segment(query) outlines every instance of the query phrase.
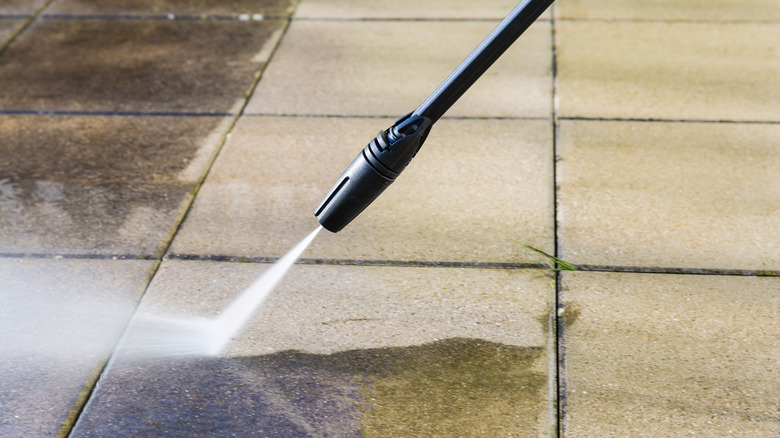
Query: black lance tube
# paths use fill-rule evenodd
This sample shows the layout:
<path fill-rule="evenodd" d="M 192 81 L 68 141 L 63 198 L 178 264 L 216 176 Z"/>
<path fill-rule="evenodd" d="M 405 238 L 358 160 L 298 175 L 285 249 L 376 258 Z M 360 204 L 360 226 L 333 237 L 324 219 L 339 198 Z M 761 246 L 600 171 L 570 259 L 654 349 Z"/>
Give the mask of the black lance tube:
<path fill-rule="evenodd" d="M 517 5 L 502 21 L 437 88 L 412 114 L 430 119 L 434 124 L 519 37 L 555 0 L 524 0 Z"/>

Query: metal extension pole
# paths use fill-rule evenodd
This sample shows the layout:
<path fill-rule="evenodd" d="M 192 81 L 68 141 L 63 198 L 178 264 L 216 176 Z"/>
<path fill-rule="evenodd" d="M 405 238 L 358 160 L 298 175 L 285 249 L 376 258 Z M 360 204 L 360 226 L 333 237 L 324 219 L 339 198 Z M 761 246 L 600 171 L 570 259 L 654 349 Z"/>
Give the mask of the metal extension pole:
<path fill-rule="evenodd" d="M 435 123 L 479 78 L 555 0 L 522 0 L 508 15 L 478 46 L 412 114 L 427 118 Z"/>

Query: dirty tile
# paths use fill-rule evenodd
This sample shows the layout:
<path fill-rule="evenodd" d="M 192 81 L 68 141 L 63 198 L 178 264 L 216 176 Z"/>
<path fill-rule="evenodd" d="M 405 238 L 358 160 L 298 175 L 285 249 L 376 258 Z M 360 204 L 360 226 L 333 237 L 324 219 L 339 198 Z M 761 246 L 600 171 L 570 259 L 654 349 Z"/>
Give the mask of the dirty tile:
<path fill-rule="evenodd" d="M 780 11 L 775 0 L 688 0 L 683 2 L 672 0 L 646 0 L 640 2 L 629 0 L 557 0 L 556 5 L 556 17 L 567 19 L 576 19 L 675 20 L 752 20 L 760 21 L 777 20 L 780 16 Z"/>
<path fill-rule="evenodd" d="M 9 437 L 53 436 L 57 434 L 77 400 L 83 397 L 82 391 L 117 340 L 135 305 L 136 295 L 150 265 L 150 261 L 6 259 L 0 258 L 0 354 L 0 436 Z"/>
<path fill-rule="evenodd" d="M 18 19 L 4 19 L 0 18 L 0 50 L 6 42 L 6 39 L 10 38 L 22 25 L 24 22 L 24 20 Z"/>
<path fill-rule="evenodd" d="M 47 14 L 84 14 L 88 15 L 105 14 L 130 14 L 153 15 L 169 14 L 184 15 L 216 15 L 261 14 L 265 16 L 287 16 L 293 12 L 295 0 L 195 0 L 124 0 L 108 2 L 97 2 L 89 0 L 60 0 L 47 10 Z"/>
<path fill-rule="evenodd" d="M 0 253 L 69 253 L 150 255 L 156 252 L 166 237 L 186 197 L 205 168 L 210 157 L 227 127 L 228 120 L 220 117 L 188 117 L 56 116 L 0 115 L 0 137 L 5 139 L 0 148 Z"/>
<path fill-rule="evenodd" d="M 558 138 L 559 230 L 562 255 L 570 262 L 603 265 L 775 270 L 780 268 L 780 236 L 772 230 L 780 229 L 780 196 L 780 150 L 777 146 L 780 130 L 778 125 L 685 123 L 655 123 L 562 121 Z"/>
<path fill-rule="evenodd" d="M 3 63 L 0 67 L 0 83 L 5 84 L 0 97 L 0 109 L 55 111 L 192 112 L 218 113 L 236 111 L 253 81 L 256 73 L 264 64 L 277 40 L 284 22 L 279 20 L 252 22 L 217 20 L 68 20 L 38 19 L 3 55 Z"/>
<path fill-rule="evenodd" d="M 40 8 L 46 4 L 47 0 L 2 0 L 0 3 L 0 14 L 17 15 L 32 15 Z"/>
<path fill-rule="evenodd" d="M 399 117 L 415 109 L 489 33 L 496 24 L 492 22 L 384 21 L 294 21 L 249 104 L 246 113 L 263 114 L 371 115 Z M 448 112 L 448 116 L 491 117 L 549 117 L 551 113 L 551 75 L 550 22 L 540 22 L 532 26 Z"/>
<path fill-rule="evenodd" d="M 549 121 L 527 120 L 441 120 L 434 127 L 420 153 L 395 183 L 352 223 L 338 234 L 322 232 L 306 254 L 314 258 L 518 262 L 532 262 L 524 255 L 521 242 L 552 252 L 552 131 Z M 173 242 L 172 252 L 182 254 L 210 254 L 253 256 L 280 256 L 318 225 L 313 212 L 344 169 L 377 132 L 393 123 L 391 119 L 374 119 L 270 117 L 245 117 L 240 121 L 213 168 L 182 228 Z"/>
<path fill-rule="evenodd" d="M 138 358 L 123 353 L 108 371 L 75 430 L 75 436 L 110 436 L 119 432 L 146 436 L 150 430 L 172 430 L 187 436 L 270 434 L 280 436 L 505 436 L 510 433 L 525 436 L 546 436 L 548 417 L 546 322 L 551 281 L 544 273 L 532 270 L 500 270 L 296 265 L 220 358 Z M 141 315 L 213 316 L 268 266 L 253 264 L 165 261 L 143 301 Z"/>
<path fill-rule="evenodd" d="M 780 28 L 772 24 L 736 23 L 563 22 L 556 25 L 557 67 L 559 114 L 564 117 L 673 119 L 753 121 L 780 121 L 780 108 L 776 103 L 780 98 L 780 59 L 774 54 L 780 37 Z"/>
<path fill-rule="evenodd" d="M 368 2 L 357 0 L 306 0 L 300 4 L 296 13 L 296 18 L 335 18 L 361 19 L 497 19 L 503 19 L 518 3 L 513 0 L 490 0 L 477 3 L 466 0 L 429 1 L 424 3 L 413 1 L 384 0 Z M 549 19 L 549 12 L 541 16 Z"/>
<path fill-rule="evenodd" d="M 640 274 L 590 273 L 566 273 L 563 277 L 565 328 L 565 371 L 566 391 L 564 427 L 567 436 L 629 436 L 644 437 L 673 436 L 777 436 L 780 432 L 776 409 L 780 404 L 780 382 L 777 378 L 780 347 L 777 319 L 780 306 L 780 281 L 776 278 Z"/>

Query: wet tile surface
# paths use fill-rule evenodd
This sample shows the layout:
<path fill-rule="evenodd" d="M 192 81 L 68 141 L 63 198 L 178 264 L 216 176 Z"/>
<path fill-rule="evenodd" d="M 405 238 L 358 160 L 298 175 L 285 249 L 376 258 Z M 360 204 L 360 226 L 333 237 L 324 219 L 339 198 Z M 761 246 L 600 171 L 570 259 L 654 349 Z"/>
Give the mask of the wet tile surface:
<path fill-rule="evenodd" d="M 226 0 L 126 0 L 107 2 L 97 2 L 86 0 L 59 0 L 47 10 L 47 14 L 83 14 L 87 15 L 102 14 L 132 14 L 153 15 L 157 14 L 212 15 L 262 14 L 266 16 L 286 16 L 292 13 L 294 5 L 292 0 Z"/>
<path fill-rule="evenodd" d="M 780 268 L 780 238 L 772 230 L 780 229 L 780 203 L 777 196 L 780 185 L 780 159 L 777 140 L 780 136 L 780 125 L 676 123 L 589 122 L 562 121 L 560 130 L 558 153 L 560 244 L 563 257 L 570 262 L 602 265 L 774 270 Z"/>
<path fill-rule="evenodd" d="M 169 358 L 136 359 L 124 354 L 107 373 L 74 436 L 106 436 L 121 431 L 142 435 L 171 432 L 194 436 L 232 433 L 253 436 L 426 436 L 495 435 L 500 434 L 543 435 L 547 427 L 546 326 L 550 280 L 543 272 L 524 270 L 500 270 L 323 266 L 295 266 L 222 357 L 201 360 Z M 197 262 L 164 262 L 142 305 L 143 314 L 162 314 L 210 316 L 265 269 L 264 265 Z"/>
<path fill-rule="evenodd" d="M 315 258 L 452 261 L 531 262 L 522 251 L 521 242 L 552 252 L 551 130 L 549 121 L 442 120 L 435 126 L 415 160 L 389 189 L 348 227 L 336 235 L 323 231 L 306 254 Z M 240 122 L 219 157 L 172 247 L 172 252 L 182 254 L 215 254 L 237 256 L 280 256 L 318 225 L 313 212 L 343 170 L 377 133 L 391 124 L 391 119 L 302 118 L 287 117 L 245 117 Z"/>
<path fill-rule="evenodd" d="M 677 20 L 724 20 L 728 21 L 741 20 L 754 20 L 758 21 L 773 20 L 780 18 L 780 11 L 775 0 L 690 0 L 683 2 L 671 0 L 653 0 L 640 2 L 623 0 L 558 0 L 556 4 L 556 15 L 561 18 L 578 19 L 626 19 Z"/>
<path fill-rule="evenodd" d="M 4 84 L 0 97 L 0 108 L 5 110 L 161 112 L 223 112 L 236 111 L 253 80 L 255 74 L 267 59 L 283 25 L 283 20 L 255 22 L 203 20 L 69 20 L 39 19 L 3 54 L 3 62 L 0 66 L 0 83 Z"/>
<path fill-rule="evenodd" d="M 44 0 L 4 0 L 0 2 L 0 14 L 19 15 L 30 15 L 34 13 L 47 2 Z"/>
<path fill-rule="evenodd" d="M 780 29 L 773 24 L 739 23 L 651 23 L 629 22 L 563 22 L 556 24 L 557 63 L 559 114 L 564 117 L 673 119 L 752 121 L 780 121 L 780 108 L 775 104 L 780 98 L 780 59 L 774 53 L 776 41 L 780 39 Z"/>
<path fill-rule="evenodd" d="M 216 117 L 141 117 L 40 116 L 0 115 L 0 134 L 4 139 L 0 163 L 0 253 L 107 254 L 151 255 L 156 252 L 166 237 L 186 197 L 205 168 L 207 161 L 227 127 L 224 119 Z"/>
<path fill-rule="evenodd" d="M 378 19 L 418 19 L 422 18 L 431 19 L 503 19 L 518 3 L 511 0 L 492 0 L 476 3 L 465 0 L 449 0 L 431 1 L 423 3 L 412 1 L 384 0 L 367 3 L 359 0 L 307 0 L 301 3 L 296 13 L 296 18 L 340 18 L 363 19 L 367 18 Z M 549 14 L 541 16 L 549 19 Z"/>
<path fill-rule="evenodd" d="M 482 40 L 496 25 L 492 22 L 454 22 L 376 21 L 366 22 L 298 21 L 293 23 L 247 108 L 249 114 L 377 115 L 398 118 L 416 108 Z M 540 22 L 532 26 L 451 109 L 446 115 L 476 117 L 549 117 L 551 113 L 551 74 L 550 23 Z"/>
<path fill-rule="evenodd" d="M 777 323 L 777 310 L 780 305 L 780 281 L 776 278 L 755 278 L 597 273 L 565 273 L 563 281 L 563 292 L 566 320 L 565 338 L 567 395 L 565 425 L 567 436 L 720 436 L 776 436 L 780 431 L 777 414 L 780 390 L 777 372 L 780 333 Z"/>
<path fill-rule="evenodd" d="M 3 334 L 0 344 L 0 433 L 3 437 L 55 436 L 96 368 L 116 342 L 134 307 L 134 298 L 151 263 L 147 261 L 0 259 L 0 330 Z"/>

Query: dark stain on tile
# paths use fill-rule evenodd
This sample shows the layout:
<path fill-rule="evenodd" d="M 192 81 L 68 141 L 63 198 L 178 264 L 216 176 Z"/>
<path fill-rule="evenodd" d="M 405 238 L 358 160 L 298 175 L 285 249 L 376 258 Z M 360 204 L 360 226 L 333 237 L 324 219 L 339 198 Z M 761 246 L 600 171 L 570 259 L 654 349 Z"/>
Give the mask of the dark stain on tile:
<path fill-rule="evenodd" d="M 547 376 L 535 370 L 533 363 L 544 353 L 542 348 L 509 346 L 476 339 L 454 338 L 417 346 L 356 350 L 324 355 L 287 351 L 265 356 L 213 359 L 122 361 L 109 370 L 78 423 L 73 436 L 226 436 L 290 437 L 295 436 L 352 437 L 393 436 L 413 437 L 446 436 L 536 436 L 539 416 L 547 408 L 544 393 Z"/>
<path fill-rule="evenodd" d="M 195 180 L 180 177 L 181 171 L 187 167 L 201 148 L 212 147 L 204 139 L 220 126 L 221 117 L 131 117 L 43 116 L 7 116 L 0 116 L 0 214 L 0 252 L 85 253 L 154 254 L 171 226 L 187 193 L 192 189 Z"/>
<path fill-rule="evenodd" d="M 293 11 L 296 1 L 292 0 L 117 0 L 109 2 L 105 2 L 90 0 L 59 0 L 48 12 L 52 13 L 83 14 L 173 14 L 196 15 L 215 15 L 260 14 L 268 16 L 289 16 Z"/>
<path fill-rule="evenodd" d="M 46 0 L 2 0 L 0 3 L 0 14 L 32 14 L 46 3 Z"/>
<path fill-rule="evenodd" d="M 198 112 L 230 112 L 241 101 L 265 59 L 257 59 L 261 53 L 267 54 L 266 44 L 273 44 L 274 36 L 285 24 L 282 20 L 247 21 L 197 20 L 71 20 L 39 19 L 12 44 L 0 58 L 0 109 L 17 110 Z"/>

